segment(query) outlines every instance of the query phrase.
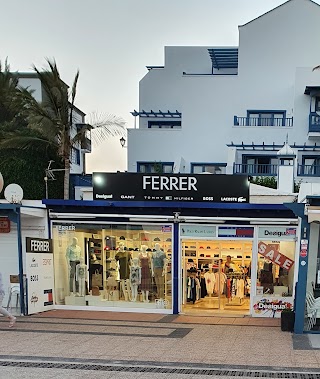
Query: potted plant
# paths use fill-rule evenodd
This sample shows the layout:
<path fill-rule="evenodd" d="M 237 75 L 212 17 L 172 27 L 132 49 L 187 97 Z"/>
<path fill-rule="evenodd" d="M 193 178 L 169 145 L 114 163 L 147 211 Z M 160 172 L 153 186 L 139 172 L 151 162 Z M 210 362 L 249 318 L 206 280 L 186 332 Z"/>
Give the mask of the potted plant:
<path fill-rule="evenodd" d="M 288 331 L 292 332 L 294 329 L 295 314 L 292 308 L 286 308 L 282 310 L 281 315 L 281 330 L 284 331 Z"/>

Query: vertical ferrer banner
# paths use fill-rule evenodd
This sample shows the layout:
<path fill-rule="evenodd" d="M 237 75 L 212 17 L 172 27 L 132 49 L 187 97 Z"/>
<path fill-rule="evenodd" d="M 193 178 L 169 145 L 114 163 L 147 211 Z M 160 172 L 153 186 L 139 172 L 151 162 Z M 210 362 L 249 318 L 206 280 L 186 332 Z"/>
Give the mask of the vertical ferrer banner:
<path fill-rule="evenodd" d="M 49 310 L 54 308 L 53 292 L 54 284 L 54 279 L 53 258 L 52 241 L 49 239 L 34 238 L 26 237 L 26 271 L 28 283 L 28 314 L 32 314 Z"/>

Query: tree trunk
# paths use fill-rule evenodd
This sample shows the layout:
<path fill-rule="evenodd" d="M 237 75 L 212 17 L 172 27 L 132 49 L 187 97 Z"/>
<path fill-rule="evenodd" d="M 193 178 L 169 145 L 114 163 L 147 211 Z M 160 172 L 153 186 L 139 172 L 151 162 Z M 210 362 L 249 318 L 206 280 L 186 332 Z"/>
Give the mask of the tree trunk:
<path fill-rule="evenodd" d="M 69 198 L 69 194 L 70 176 L 70 159 L 69 157 L 64 159 L 64 165 L 65 169 L 64 174 L 64 200 L 68 200 Z"/>

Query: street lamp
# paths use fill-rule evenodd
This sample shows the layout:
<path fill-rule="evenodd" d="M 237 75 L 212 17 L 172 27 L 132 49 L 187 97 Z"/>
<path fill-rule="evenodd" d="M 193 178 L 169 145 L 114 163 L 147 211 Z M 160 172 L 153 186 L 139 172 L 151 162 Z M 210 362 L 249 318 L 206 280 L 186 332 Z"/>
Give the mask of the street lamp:
<path fill-rule="evenodd" d="M 123 137 L 120 138 L 120 143 L 123 149 L 125 147 L 126 139 Z"/>

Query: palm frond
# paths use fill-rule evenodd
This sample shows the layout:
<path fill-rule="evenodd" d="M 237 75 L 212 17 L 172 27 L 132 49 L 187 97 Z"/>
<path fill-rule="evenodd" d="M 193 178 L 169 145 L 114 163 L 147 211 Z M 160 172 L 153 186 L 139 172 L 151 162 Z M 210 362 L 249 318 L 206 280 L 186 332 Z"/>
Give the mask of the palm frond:
<path fill-rule="evenodd" d="M 7 150 L 14 149 L 23 150 L 27 150 L 31 152 L 37 152 L 44 153 L 48 151 L 48 149 L 56 149 L 56 146 L 50 141 L 39 137 L 29 136 L 17 136 L 11 138 L 0 141 L 0 150 Z"/>
<path fill-rule="evenodd" d="M 96 145 L 110 137 L 117 136 L 124 136 L 126 133 L 126 126 L 125 128 L 126 122 L 122 118 L 111 114 L 107 114 L 95 112 L 93 112 L 88 115 L 89 123 L 92 127 L 92 131 L 91 135 L 94 145 Z"/>

